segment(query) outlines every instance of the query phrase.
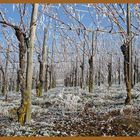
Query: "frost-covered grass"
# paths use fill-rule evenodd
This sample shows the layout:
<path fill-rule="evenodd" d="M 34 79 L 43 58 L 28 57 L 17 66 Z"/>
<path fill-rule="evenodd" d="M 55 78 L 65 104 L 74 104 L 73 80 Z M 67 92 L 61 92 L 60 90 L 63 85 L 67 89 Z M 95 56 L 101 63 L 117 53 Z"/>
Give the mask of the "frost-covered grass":
<path fill-rule="evenodd" d="M 12 114 L 11 109 L 19 107 L 20 103 L 20 94 L 15 92 L 11 93 L 12 92 L 8 93 L 8 101 L 6 102 L 3 96 L 0 96 L 0 135 L 2 136 L 6 135 L 7 136 L 31 136 L 29 135 L 36 136 L 71 136 L 84 135 L 107 136 L 105 135 L 114 136 L 133 135 L 140 136 L 140 127 L 139 112 L 140 108 L 139 104 L 140 100 L 140 84 L 137 84 L 132 91 L 132 98 L 133 96 L 132 104 L 127 106 L 124 105 L 124 101 L 126 97 L 126 92 L 125 85 L 120 86 L 118 85 L 114 85 L 108 89 L 108 87 L 104 85 L 94 87 L 94 92 L 90 93 L 85 90 L 81 89 L 77 86 L 76 88 L 72 87 L 67 88 L 59 87 L 49 90 L 47 93 L 43 93 L 42 97 L 37 97 L 34 89 L 32 92 L 32 121 L 30 125 L 20 126 L 20 125 L 15 118 L 16 114 Z M 130 125 L 130 129 L 128 129 L 128 125 Z M 112 132 L 116 130 L 118 132 Z"/>

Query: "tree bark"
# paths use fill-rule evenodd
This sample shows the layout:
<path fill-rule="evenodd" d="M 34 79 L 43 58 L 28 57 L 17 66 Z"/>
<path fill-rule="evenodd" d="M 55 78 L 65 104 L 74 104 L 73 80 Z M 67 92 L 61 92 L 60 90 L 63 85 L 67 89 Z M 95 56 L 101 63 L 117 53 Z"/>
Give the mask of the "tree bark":
<path fill-rule="evenodd" d="M 21 89 L 24 89 L 22 97 L 21 105 L 18 111 L 18 115 L 19 121 L 22 125 L 26 123 L 30 123 L 31 119 L 31 97 L 32 81 L 32 67 L 33 55 L 34 43 L 35 35 L 36 25 L 38 9 L 38 4 L 33 4 L 32 16 L 31 17 L 30 34 L 30 40 L 27 47 L 28 47 L 27 58 L 27 64 L 26 75 L 27 73 L 26 77 L 26 84 L 23 85 L 27 85 Z M 25 64 L 25 62 L 21 61 L 20 61 L 21 63 L 20 64 L 22 68 L 24 71 L 25 67 L 22 67 L 26 65 Z M 23 46 L 25 46 L 24 43 Z M 23 48 L 21 47 L 20 47 L 21 49 Z M 20 58 L 22 56 L 21 54 Z M 24 65 L 21 65 L 23 63 Z M 25 81 L 25 80 L 23 81 L 24 83 Z M 25 78 L 21 78 L 24 79 L 25 79 Z M 25 57 L 24 58 L 25 60 Z"/>
<path fill-rule="evenodd" d="M 27 82 L 26 86 L 27 92 L 27 103 L 26 118 L 26 123 L 30 123 L 31 119 L 31 98 L 32 82 L 32 77 L 33 69 L 32 71 L 33 59 L 34 43 L 35 38 L 36 26 L 38 11 L 38 4 L 33 4 L 32 14 L 31 18 L 30 31 L 30 37 L 29 46 L 28 50 L 29 48 L 27 55 Z"/>
<path fill-rule="evenodd" d="M 100 58 L 99 59 L 99 63 L 98 76 L 98 86 L 100 86 L 101 80 L 101 71 L 100 73 L 101 69 L 100 71 L 101 65 L 100 67 L 101 63 Z"/>
<path fill-rule="evenodd" d="M 46 70 L 45 79 L 45 86 L 44 89 L 46 93 L 48 90 L 48 74 L 49 70 L 48 59 L 48 52 L 49 52 L 47 48 L 47 55 L 46 62 L 47 62 L 46 66 Z"/>
<path fill-rule="evenodd" d="M 25 37 L 25 36 L 21 29 L 20 28 L 16 28 L 18 29 L 15 29 L 16 33 L 16 36 L 19 41 L 19 69 L 17 73 L 18 73 L 18 77 L 17 86 L 18 84 L 20 85 L 16 87 L 19 87 L 21 94 L 21 105 L 18 109 L 17 112 L 18 116 L 18 120 L 22 126 L 25 122 L 26 110 L 25 105 L 26 107 L 26 101 L 25 97 L 26 97 L 25 91 L 26 87 L 26 83 L 25 68 L 26 64 L 25 66 L 26 57 L 25 59 L 26 53 Z"/>
<path fill-rule="evenodd" d="M 94 40 L 94 32 L 92 32 L 92 44 L 91 49 L 92 47 L 92 53 L 90 57 L 88 62 L 89 64 L 89 91 L 90 93 L 93 92 L 93 50 L 94 44 L 93 46 Z"/>
<path fill-rule="evenodd" d="M 111 59 L 109 63 L 108 64 L 108 86 L 111 87 L 112 83 L 112 55 L 111 53 L 111 58 L 109 59 Z"/>
<path fill-rule="evenodd" d="M 6 93 L 5 80 L 6 80 L 5 77 L 5 73 L 2 66 L 1 65 L 0 70 L 2 74 L 2 89 L 1 91 L 3 95 L 4 97 Z"/>
<path fill-rule="evenodd" d="M 92 55 L 89 59 L 89 91 L 90 93 L 93 92 L 93 59 Z"/>
<path fill-rule="evenodd" d="M 121 74 L 120 71 L 121 73 L 120 66 L 120 59 L 119 57 L 118 68 L 118 82 L 119 86 L 121 83 Z"/>
<path fill-rule="evenodd" d="M 127 96 L 125 102 L 126 106 L 128 104 L 130 104 L 132 96 L 131 98 L 132 79 L 132 41 L 128 41 L 130 42 L 127 42 L 126 46 L 125 49 L 126 47 L 124 59 L 125 63 L 124 61 L 124 65 L 125 71 L 124 69 L 125 73 L 125 79 L 127 92 Z M 130 39 L 131 37 L 131 22 L 130 15 L 131 17 L 130 12 L 130 6 L 131 5 L 127 4 L 127 34 Z"/>
<path fill-rule="evenodd" d="M 78 59 L 76 55 L 76 64 L 74 72 L 75 70 L 74 74 L 75 74 L 74 78 L 75 76 L 74 85 L 76 88 L 77 84 L 77 77 L 78 65 Z"/>
<path fill-rule="evenodd" d="M 46 62 L 46 46 L 47 34 L 47 30 L 45 27 L 44 34 L 43 48 L 42 51 L 42 61 L 40 57 L 39 59 L 40 67 L 39 82 L 38 86 L 36 87 L 38 88 L 37 92 L 37 96 L 42 96 L 43 87 L 44 87 L 45 78 L 45 74 L 46 70 L 45 72 Z"/>
<path fill-rule="evenodd" d="M 85 58 L 85 42 L 84 40 L 83 51 L 83 57 L 82 55 L 83 58 L 81 66 L 80 65 L 81 71 L 81 77 L 80 86 L 82 89 L 85 83 L 84 76 L 84 68 L 85 62 L 84 64 Z M 85 33 L 84 36 L 85 38 Z"/>
<path fill-rule="evenodd" d="M 10 45 L 8 43 L 8 46 L 6 54 L 6 59 L 5 72 L 5 92 L 6 90 L 5 95 L 5 99 L 7 102 L 7 94 L 8 90 L 7 92 L 8 88 L 8 74 L 7 73 L 8 69 L 9 57 L 10 57 L 9 54 L 10 49 Z"/>

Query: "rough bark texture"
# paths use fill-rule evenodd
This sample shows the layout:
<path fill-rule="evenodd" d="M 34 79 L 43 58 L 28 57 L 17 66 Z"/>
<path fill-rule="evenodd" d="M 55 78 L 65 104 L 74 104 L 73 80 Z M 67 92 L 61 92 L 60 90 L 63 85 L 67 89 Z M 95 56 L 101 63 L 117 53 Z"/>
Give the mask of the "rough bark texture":
<path fill-rule="evenodd" d="M 127 95 L 127 97 L 125 101 L 125 104 L 130 104 L 131 98 L 131 84 L 130 80 L 131 80 L 129 76 L 129 51 L 128 46 L 124 45 L 122 45 L 121 48 L 121 50 L 124 56 L 124 77 L 126 85 Z"/>
<path fill-rule="evenodd" d="M 16 34 L 16 36 L 19 42 L 19 64 L 18 77 L 19 87 L 21 94 L 21 105 L 18 109 L 17 112 L 18 116 L 18 120 L 21 124 L 22 126 L 25 122 L 26 112 L 26 96 L 25 92 L 26 84 L 25 68 L 25 64 L 26 48 L 24 34 L 21 29 L 17 28 L 16 30 L 15 28 Z"/>
<path fill-rule="evenodd" d="M 126 105 L 131 103 L 131 94 L 132 82 L 133 84 L 132 79 L 132 40 L 128 40 L 130 41 L 127 41 L 125 45 L 124 56 L 124 71 L 126 86 L 127 92 L 127 96 L 125 102 Z M 131 38 L 131 17 L 130 8 L 130 4 L 127 4 L 127 37 L 130 38 Z"/>

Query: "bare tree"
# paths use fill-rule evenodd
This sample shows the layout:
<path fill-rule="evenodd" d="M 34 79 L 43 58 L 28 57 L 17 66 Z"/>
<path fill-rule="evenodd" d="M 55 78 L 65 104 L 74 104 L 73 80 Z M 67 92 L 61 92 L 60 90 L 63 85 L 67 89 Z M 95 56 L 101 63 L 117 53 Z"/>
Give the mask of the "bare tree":
<path fill-rule="evenodd" d="M 44 33 L 43 50 L 42 48 L 42 61 L 39 54 L 38 59 L 38 60 L 40 64 L 39 80 L 39 82 L 37 86 L 37 96 L 42 96 L 42 92 L 45 80 L 45 73 L 46 72 L 47 75 L 47 71 L 45 71 L 45 70 L 46 64 L 46 45 L 47 35 L 48 33 L 47 28 L 45 28 Z M 46 69 L 48 69 L 47 67 Z"/>
<path fill-rule="evenodd" d="M 27 69 L 26 73 L 27 71 L 26 81 L 26 85 L 24 94 L 22 96 L 21 105 L 18 111 L 18 117 L 19 121 L 22 125 L 26 123 L 30 123 L 31 119 L 31 97 L 32 81 L 32 68 L 33 54 L 34 44 L 35 36 L 36 26 L 37 18 L 38 8 L 38 4 L 33 4 L 32 14 L 31 18 L 30 31 L 30 39 L 28 45 L 27 62 Z"/>

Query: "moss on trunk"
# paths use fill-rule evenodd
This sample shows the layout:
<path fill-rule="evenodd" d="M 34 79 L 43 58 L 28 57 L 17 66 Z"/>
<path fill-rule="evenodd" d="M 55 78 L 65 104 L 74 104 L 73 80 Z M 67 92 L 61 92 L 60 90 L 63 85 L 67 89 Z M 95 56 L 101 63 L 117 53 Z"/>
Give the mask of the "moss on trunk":
<path fill-rule="evenodd" d="M 22 125 L 24 125 L 26 121 L 27 110 L 29 106 L 29 101 L 28 92 L 27 89 L 23 95 L 21 103 L 21 105 L 17 110 L 18 118 L 18 122 Z"/>

